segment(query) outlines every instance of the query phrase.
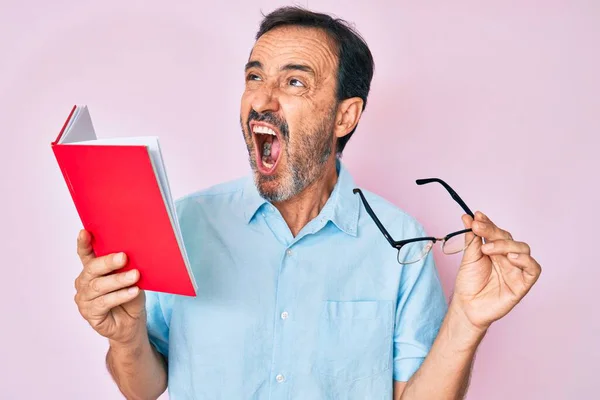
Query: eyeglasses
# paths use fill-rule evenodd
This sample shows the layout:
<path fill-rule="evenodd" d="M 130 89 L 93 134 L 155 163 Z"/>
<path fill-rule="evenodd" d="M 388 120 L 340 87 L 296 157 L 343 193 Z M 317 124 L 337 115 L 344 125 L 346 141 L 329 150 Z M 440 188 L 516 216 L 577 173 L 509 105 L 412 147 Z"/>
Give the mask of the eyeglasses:
<path fill-rule="evenodd" d="M 398 241 L 394 240 L 380 221 L 370 206 L 361 190 L 356 188 L 352 191 L 359 194 L 367 212 L 392 247 L 398 250 L 398 262 L 403 265 L 415 263 L 425 258 L 434 246 L 436 242 L 442 242 L 442 252 L 449 255 L 458 253 L 465 250 L 475 240 L 475 235 L 466 235 L 473 230 L 467 229 L 450 233 L 443 238 L 429 237 L 421 237 L 402 240 Z M 435 178 L 416 180 L 417 185 L 422 185 L 434 182 L 438 182 L 444 187 L 467 214 L 474 218 L 474 214 L 456 192 L 447 184 L 443 180 Z"/>

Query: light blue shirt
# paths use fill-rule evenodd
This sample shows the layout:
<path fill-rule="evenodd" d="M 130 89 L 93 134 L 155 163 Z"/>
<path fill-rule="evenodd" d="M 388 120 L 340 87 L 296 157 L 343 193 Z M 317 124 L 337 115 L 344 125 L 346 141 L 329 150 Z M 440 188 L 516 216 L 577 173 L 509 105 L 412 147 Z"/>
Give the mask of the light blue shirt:
<path fill-rule="evenodd" d="M 295 238 L 277 209 L 260 197 L 251 177 L 224 183 L 179 199 L 176 208 L 186 247 L 198 286 L 197 298 L 147 292 L 147 326 L 151 342 L 168 360 L 168 389 L 171 400 L 195 399 L 223 400 L 313 400 L 392 399 L 393 380 L 407 381 L 423 362 L 436 336 L 447 309 L 447 304 L 431 253 L 420 263 L 403 266 L 397 262 L 397 251 L 391 247 L 366 212 L 357 194 L 353 194 L 354 183 L 347 169 L 338 161 L 339 177 L 332 194 L 318 216 L 308 223 Z M 363 190 L 373 209 L 396 240 L 425 235 L 422 226 L 411 217 L 382 198 Z"/>

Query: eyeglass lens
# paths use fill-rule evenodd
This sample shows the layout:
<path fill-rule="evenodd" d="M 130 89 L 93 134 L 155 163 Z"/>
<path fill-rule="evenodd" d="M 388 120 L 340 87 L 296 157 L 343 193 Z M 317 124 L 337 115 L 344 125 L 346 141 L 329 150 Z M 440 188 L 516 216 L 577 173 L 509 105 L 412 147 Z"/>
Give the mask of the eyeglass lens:
<path fill-rule="evenodd" d="M 409 243 L 401 247 L 398 252 L 398 262 L 402 264 L 411 264 L 419 261 L 425 257 L 434 245 L 433 241 L 426 240 L 428 241 L 420 241 Z"/>
<path fill-rule="evenodd" d="M 401 264 L 413 264 L 425 258 L 435 243 L 432 241 L 416 241 L 402 246 L 398 252 L 398 262 Z M 466 233 L 462 233 L 453 236 L 444 241 L 442 248 L 443 253 L 449 255 L 458 253 L 465 250 L 474 240 L 475 236 L 471 234 L 469 239 Z"/>

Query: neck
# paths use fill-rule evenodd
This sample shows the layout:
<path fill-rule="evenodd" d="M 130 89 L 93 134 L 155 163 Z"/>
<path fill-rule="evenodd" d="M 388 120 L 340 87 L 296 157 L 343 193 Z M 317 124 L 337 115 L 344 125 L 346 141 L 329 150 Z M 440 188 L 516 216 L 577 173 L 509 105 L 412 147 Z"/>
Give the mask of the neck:
<path fill-rule="evenodd" d="M 278 209 L 291 231 L 294 237 L 313 219 L 319 214 L 329 198 L 337 181 L 336 160 L 335 154 L 325 165 L 324 172 L 317 180 L 308 186 L 299 194 L 286 201 L 274 203 L 274 206 Z"/>

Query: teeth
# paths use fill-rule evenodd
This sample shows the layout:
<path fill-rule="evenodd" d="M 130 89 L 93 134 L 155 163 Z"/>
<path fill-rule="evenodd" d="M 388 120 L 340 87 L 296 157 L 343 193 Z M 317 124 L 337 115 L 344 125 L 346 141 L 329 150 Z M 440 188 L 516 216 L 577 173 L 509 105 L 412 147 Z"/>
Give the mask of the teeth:
<path fill-rule="evenodd" d="M 272 168 L 274 164 L 267 161 L 269 157 L 269 155 L 268 154 L 264 154 L 262 158 L 262 162 L 264 166 L 268 169 Z"/>
<path fill-rule="evenodd" d="M 265 126 L 257 125 L 255 127 L 254 125 L 253 132 L 256 133 L 263 134 L 267 134 L 271 135 L 276 136 L 276 134 L 272 129 Z"/>

